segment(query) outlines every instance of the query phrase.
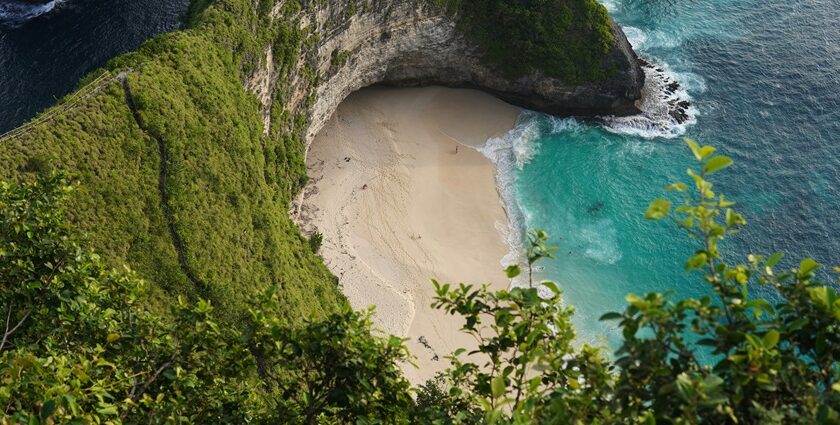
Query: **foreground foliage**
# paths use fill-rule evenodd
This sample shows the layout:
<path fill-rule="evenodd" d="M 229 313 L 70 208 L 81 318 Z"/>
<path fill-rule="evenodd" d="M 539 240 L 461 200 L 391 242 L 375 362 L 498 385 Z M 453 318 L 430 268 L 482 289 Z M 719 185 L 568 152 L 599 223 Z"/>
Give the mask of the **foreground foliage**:
<path fill-rule="evenodd" d="M 0 184 L 0 301 L 4 326 L 0 328 L 0 403 L 4 423 L 237 423 L 250 421 L 296 423 L 335 422 L 359 417 L 386 418 L 409 407 L 408 387 L 395 362 L 406 359 L 405 349 L 398 338 L 383 339 L 372 335 L 369 315 L 345 310 L 318 322 L 306 321 L 292 328 L 275 313 L 283 301 L 273 290 L 251 299 L 252 309 L 244 327 L 220 324 L 210 303 L 202 299 L 192 303 L 181 297 L 171 311 L 161 314 L 142 306 L 144 283 L 133 272 L 109 270 L 97 255 L 81 247 L 67 229 L 61 204 L 73 188 L 57 175 L 23 185 Z"/>
<path fill-rule="evenodd" d="M 667 188 L 680 196 L 678 205 L 667 199 L 654 200 L 645 215 L 650 220 L 669 220 L 698 243 L 698 250 L 685 262 L 685 270 L 697 272 L 709 286 L 711 295 L 698 299 L 673 300 L 669 294 L 628 295 L 626 311 L 605 314 L 601 320 L 616 321 L 625 339 L 611 362 L 600 349 L 570 345 L 573 335 L 569 323 L 570 309 L 561 305 L 556 284 L 544 281 L 539 289 L 532 287 L 490 293 L 486 288 L 437 286 L 438 295 L 436 305 L 465 318 L 464 331 L 474 335 L 480 344 L 465 360 L 454 353 L 453 366 L 446 376 L 450 391 L 438 393 L 436 404 L 468 404 L 485 413 L 479 420 L 463 421 L 453 414 L 444 423 L 523 423 L 808 424 L 840 424 L 840 362 L 840 299 L 835 286 L 817 280 L 818 263 L 807 257 L 793 270 L 781 271 L 775 268 L 783 256 L 779 253 L 766 257 L 752 254 L 745 263 L 728 263 L 718 248 L 725 237 L 738 231 L 747 221 L 733 209 L 734 204 L 714 191 L 708 176 L 731 165 L 731 158 L 714 155 L 715 148 L 686 141 L 700 164 L 700 170 L 689 170 L 690 184 L 678 182 Z M 534 232 L 527 265 L 551 254 L 543 245 L 545 235 Z M 755 285 L 771 286 L 779 296 L 775 303 L 749 295 Z M 510 276 L 520 273 L 516 267 L 509 269 Z"/>
<path fill-rule="evenodd" d="M 701 169 L 689 172 L 691 182 L 669 185 L 679 202 L 657 198 L 645 214 L 649 220 L 669 220 L 689 234 L 699 247 L 684 264 L 709 284 L 709 297 L 675 300 L 668 294 L 628 295 L 626 311 L 605 314 L 601 320 L 616 321 L 625 339 L 612 358 L 602 348 L 576 345 L 570 321 L 572 308 L 562 305 L 560 291 L 554 283 L 534 281 L 533 266 L 552 255 L 544 233 L 533 232 L 524 271 L 518 265 L 507 269 L 509 277 L 523 279 L 524 286 L 494 293 L 482 286 L 437 284 L 436 307 L 464 318 L 463 331 L 475 338 L 476 346 L 450 355 L 451 369 L 412 392 L 399 367 L 411 360 L 400 338 L 378 336 L 372 329 L 370 314 L 346 310 L 291 326 L 277 312 L 285 302 L 273 288 L 248 299 L 249 313 L 236 327 L 218 321 L 212 304 L 202 299 L 192 302 L 182 298 L 166 313 L 147 308 L 142 302 L 145 285 L 133 272 L 110 270 L 97 255 L 82 247 L 66 227 L 62 204 L 73 190 L 61 176 L 42 177 L 26 185 L 0 183 L 0 303 L 4 326 L 0 343 L 0 401 L 5 423 L 86 423 L 263 422 L 267 423 L 576 424 L 838 424 L 840 400 L 840 299 L 835 286 L 817 280 L 819 264 L 808 258 L 789 271 L 776 270 L 782 255 L 751 256 L 742 264 L 730 264 L 721 256 L 719 244 L 747 222 L 724 196 L 714 193 L 708 176 L 731 165 L 731 160 L 689 141 Z M 752 297 L 749 290 L 757 284 L 775 289 L 776 302 Z"/>

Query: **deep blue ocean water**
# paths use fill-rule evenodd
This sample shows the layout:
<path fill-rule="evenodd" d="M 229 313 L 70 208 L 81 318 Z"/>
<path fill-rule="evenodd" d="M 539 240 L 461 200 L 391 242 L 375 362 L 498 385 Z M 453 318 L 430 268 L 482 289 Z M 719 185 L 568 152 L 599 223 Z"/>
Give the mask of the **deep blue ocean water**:
<path fill-rule="evenodd" d="M 684 135 L 715 146 L 735 160 L 734 167 L 715 175 L 716 190 L 735 200 L 749 222 L 746 230 L 723 246 L 729 259 L 744 261 L 745 254 L 785 251 L 787 268 L 806 255 L 828 264 L 840 264 L 840 89 L 840 4 L 835 0 L 612 0 L 604 1 L 614 18 L 622 25 L 640 55 L 661 69 L 659 77 L 648 78 L 654 86 L 662 78 L 675 80 L 683 86 L 676 97 L 692 100 L 691 122 L 680 126 L 657 110 L 664 105 L 652 88 L 647 104 L 648 119 L 608 120 L 606 125 L 581 123 L 525 113 L 516 129 L 503 139 L 492 140 L 488 149 L 500 165 L 500 184 L 517 230 L 540 228 L 547 231 L 558 248 L 556 261 L 545 262 L 541 277 L 558 281 L 568 303 L 576 308 L 575 323 L 584 341 L 615 341 L 617 334 L 612 324 L 597 321 L 602 313 L 625 308 L 624 294 L 673 290 L 676 296 L 696 296 L 709 293 L 699 276 L 683 272 L 683 262 L 696 248 L 676 229 L 664 223 L 646 222 L 642 216 L 650 200 L 663 195 L 667 183 L 687 179 L 686 169 L 696 164 L 682 140 Z M 759 295 L 773 297 L 762 288 L 755 288 Z M 512 147 L 515 153 L 505 156 L 504 149 Z"/>
<path fill-rule="evenodd" d="M 180 25 L 179 18 L 186 10 L 189 0 L 55 0 L 44 6 L 31 7 L 0 0 L 0 133 L 16 127 L 73 90 L 80 78 L 121 53 L 135 49 L 144 41 L 155 35 L 176 29 Z"/>

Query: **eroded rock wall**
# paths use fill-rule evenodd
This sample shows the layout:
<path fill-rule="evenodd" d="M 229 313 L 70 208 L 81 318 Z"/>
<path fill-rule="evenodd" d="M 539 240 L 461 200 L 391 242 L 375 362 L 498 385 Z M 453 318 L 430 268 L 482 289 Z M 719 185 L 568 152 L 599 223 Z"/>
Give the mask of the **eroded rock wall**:
<path fill-rule="evenodd" d="M 526 108 L 557 115 L 591 117 L 601 115 L 628 115 L 638 113 L 636 102 L 641 96 L 644 77 L 635 54 L 618 25 L 612 25 L 617 42 L 605 65 L 617 70 L 607 81 L 582 85 L 571 85 L 537 73 L 518 79 L 508 79 L 482 61 L 480 49 L 464 37 L 452 16 L 425 0 L 370 0 L 366 1 L 327 0 L 311 2 L 295 14 L 299 26 L 316 35 L 314 44 L 304 52 L 296 71 L 284 76 L 269 68 L 258 72 L 247 86 L 262 102 L 266 125 L 270 125 L 271 96 L 267 95 L 268 87 L 278 87 L 285 90 L 285 108 L 294 112 L 303 107 L 309 119 L 304 139 L 309 143 L 348 94 L 361 88 L 378 83 L 397 85 L 439 85 L 476 88 L 487 91 L 506 101 Z M 285 84 L 266 82 L 266 75 L 291 79 Z M 304 78 L 305 70 L 315 75 L 316 84 L 305 85 L 314 77 Z M 266 52 L 267 64 L 271 64 L 269 47 Z M 276 19 L 289 19 L 278 12 Z M 284 1 L 274 8 L 279 11 Z"/>

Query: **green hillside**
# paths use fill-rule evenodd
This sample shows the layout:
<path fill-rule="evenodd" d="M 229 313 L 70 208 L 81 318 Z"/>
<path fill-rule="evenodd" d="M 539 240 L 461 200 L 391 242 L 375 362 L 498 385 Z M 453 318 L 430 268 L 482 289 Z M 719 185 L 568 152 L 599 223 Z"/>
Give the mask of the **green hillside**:
<path fill-rule="evenodd" d="M 280 19 L 272 24 L 264 9 L 254 10 L 248 1 L 230 0 L 208 8 L 192 19 L 192 29 L 160 37 L 144 44 L 140 50 L 113 60 L 104 71 L 108 74 L 62 102 L 73 107 L 62 113 L 60 105 L 41 116 L 56 116 L 1 144 L 2 178 L 20 180 L 46 169 L 62 170 L 78 181 L 80 191 L 72 200 L 68 216 L 112 266 L 128 265 L 153 284 L 153 293 L 159 300 L 171 300 L 173 295 L 201 296 L 211 299 L 227 316 L 239 316 L 243 298 L 269 286 L 279 287 L 284 309 L 280 310 L 287 319 L 310 316 L 319 317 L 345 303 L 335 280 L 287 216 L 289 200 L 306 180 L 300 133 L 306 118 L 297 111 L 274 110 L 277 134 L 265 137 L 256 99 L 242 88 L 245 75 L 265 43 L 274 42 L 278 68 L 292 69 L 303 45 L 303 36 L 293 30 L 297 24 Z"/>

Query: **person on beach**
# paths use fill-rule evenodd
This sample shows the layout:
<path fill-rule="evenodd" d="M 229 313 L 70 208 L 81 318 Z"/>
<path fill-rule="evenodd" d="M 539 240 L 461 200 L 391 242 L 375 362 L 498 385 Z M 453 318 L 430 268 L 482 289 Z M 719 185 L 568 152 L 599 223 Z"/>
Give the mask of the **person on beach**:
<path fill-rule="evenodd" d="M 456 145 L 455 150 L 455 154 L 458 154 L 459 147 L 460 146 Z"/>

